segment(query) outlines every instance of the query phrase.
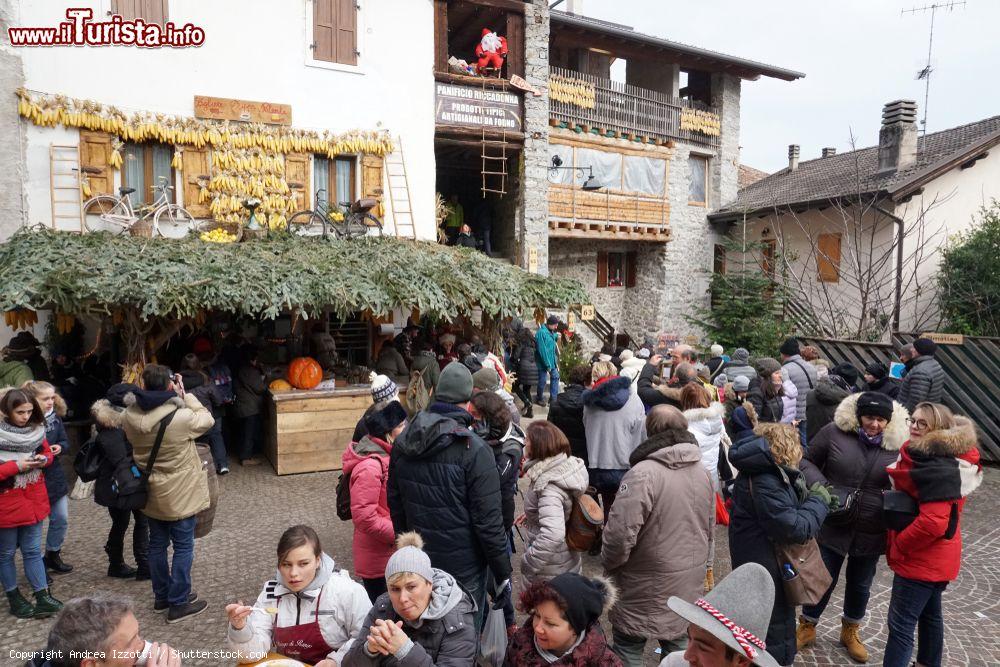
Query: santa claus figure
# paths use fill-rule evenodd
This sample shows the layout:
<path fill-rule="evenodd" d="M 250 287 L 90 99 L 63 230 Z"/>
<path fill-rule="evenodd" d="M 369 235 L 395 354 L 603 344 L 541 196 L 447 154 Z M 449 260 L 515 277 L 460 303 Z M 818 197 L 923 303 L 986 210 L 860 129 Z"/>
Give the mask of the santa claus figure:
<path fill-rule="evenodd" d="M 476 46 L 475 53 L 478 59 L 477 70 L 480 75 L 485 75 L 487 70 L 494 70 L 498 77 L 508 52 L 507 40 L 488 28 L 483 28 L 480 43 Z"/>

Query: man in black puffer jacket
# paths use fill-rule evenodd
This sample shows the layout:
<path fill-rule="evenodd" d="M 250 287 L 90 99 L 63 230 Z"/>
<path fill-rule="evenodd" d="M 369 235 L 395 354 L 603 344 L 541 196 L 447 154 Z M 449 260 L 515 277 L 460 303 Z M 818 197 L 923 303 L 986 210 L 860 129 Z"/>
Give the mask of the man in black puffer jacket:
<path fill-rule="evenodd" d="M 503 521 L 500 479 L 493 453 L 484 440 L 470 430 L 473 420 L 468 407 L 474 390 L 470 371 L 460 363 L 452 362 L 443 370 L 428 409 L 418 413 L 395 441 L 390 458 L 387 492 L 388 505 L 396 534 L 416 530 L 426 541 L 425 549 L 434 566 L 453 575 L 470 594 L 477 606 L 476 617 L 477 628 L 481 623 L 486 602 L 487 568 L 499 584 L 492 594 L 494 606 L 502 606 L 510 594 L 511 567 Z"/>
<path fill-rule="evenodd" d="M 569 441 L 572 456 L 582 459 L 587 466 L 588 460 L 585 426 L 583 420 L 583 405 L 582 394 L 590 383 L 591 368 L 586 364 L 580 364 L 569 371 L 567 379 L 569 383 L 550 406 L 546 420 L 557 426 L 562 431 Z"/>

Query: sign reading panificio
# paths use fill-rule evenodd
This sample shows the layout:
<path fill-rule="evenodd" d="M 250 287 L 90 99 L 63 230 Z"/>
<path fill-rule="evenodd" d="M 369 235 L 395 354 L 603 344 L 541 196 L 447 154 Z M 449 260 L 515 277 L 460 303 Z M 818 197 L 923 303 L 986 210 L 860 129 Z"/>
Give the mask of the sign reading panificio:
<path fill-rule="evenodd" d="M 438 124 L 501 129 L 505 130 L 520 131 L 522 127 L 520 96 L 512 93 L 463 85 L 436 82 L 435 119 Z"/>

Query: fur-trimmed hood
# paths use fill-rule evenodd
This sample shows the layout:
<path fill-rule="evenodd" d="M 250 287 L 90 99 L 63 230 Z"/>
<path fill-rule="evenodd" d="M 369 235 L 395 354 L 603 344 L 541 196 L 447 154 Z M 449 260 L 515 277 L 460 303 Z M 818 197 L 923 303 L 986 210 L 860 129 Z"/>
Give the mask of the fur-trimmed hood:
<path fill-rule="evenodd" d="M 700 408 L 685 410 L 683 413 L 688 422 L 689 426 L 694 422 L 708 421 L 713 422 L 717 419 L 722 419 L 725 414 L 724 406 L 718 402 L 712 402 L 708 408 Z"/>
<path fill-rule="evenodd" d="M 887 451 L 898 451 L 909 438 L 909 432 L 907 420 L 910 416 L 908 412 L 900 403 L 893 401 L 893 413 L 884 430 L 881 448 Z M 851 394 L 841 401 L 834 414 L 834 422 L 839 429 L 846 433 L 856 433 L 860 427 L 860 422 L 856 411 L 857 402 L 862 394 Z"/>
<path fill-rule="evenodd" d="M 100 399 L 91 406 L 91 415 L 97 427 L 105 429 L 116 428 L 120 428 L 124 418 L 124 409 L 119 409 L 114 406 L 106 399 Z"/>
<path fill-rule="evenodd" d="M 918 440 L 910 440 L 908 449 L 930 456 L 943 456 L 960 457 L 977 448 L 978 439 L 975 427 L 971 420 L 962 416 L 956 416 L 954 428 L 932 431 Z"/>

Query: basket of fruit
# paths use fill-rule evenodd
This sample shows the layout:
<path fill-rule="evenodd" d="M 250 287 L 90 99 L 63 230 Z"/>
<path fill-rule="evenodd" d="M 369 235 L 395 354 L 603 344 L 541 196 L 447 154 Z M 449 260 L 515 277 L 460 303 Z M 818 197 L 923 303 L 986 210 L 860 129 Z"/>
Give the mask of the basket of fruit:
<path fill-rule="evenodd" d="M 239 222 L 224 222 L 212 220 L 202 223 L 198 228 L 199 232 L 199 238 L 203 241 L 217 243 L 228 243 L 239 242 L 243 237 L 243 225 Z"/>

